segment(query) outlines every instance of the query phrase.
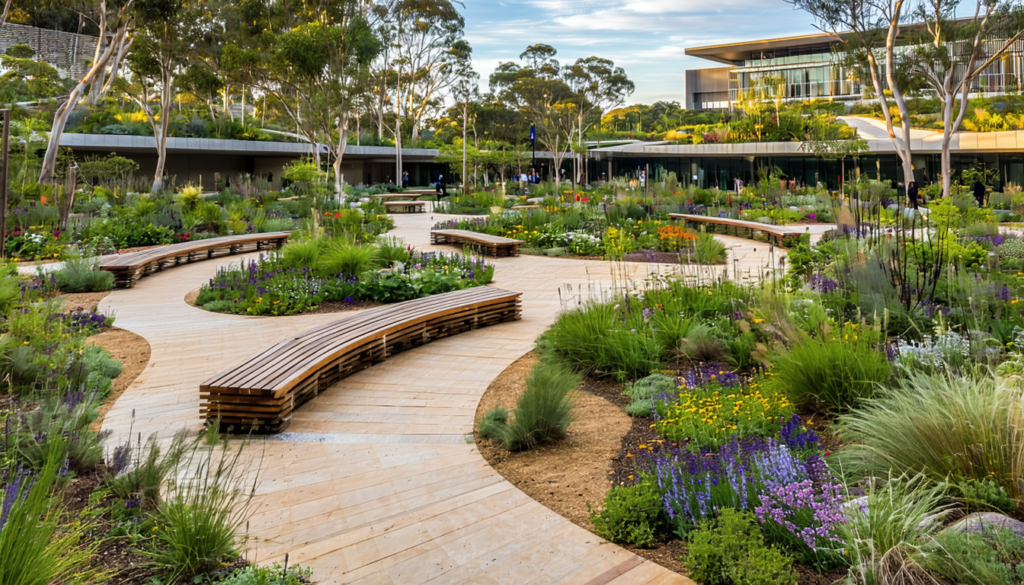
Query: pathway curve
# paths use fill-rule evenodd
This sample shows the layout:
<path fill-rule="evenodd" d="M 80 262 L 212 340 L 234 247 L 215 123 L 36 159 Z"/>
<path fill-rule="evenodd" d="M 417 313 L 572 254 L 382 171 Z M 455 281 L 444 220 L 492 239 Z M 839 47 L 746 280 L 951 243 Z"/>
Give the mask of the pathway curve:
<path fill-rule="evenodd" d="M 500 373 L 530 349 L 567 300 L 605 290 L 617 279 L 643 280 L 652 268 L 641 264 L 618 265 L 619 276 L 612 275 L 613 263 L 551 258 L 523 257 L 498 260 L 495 286 L 523 293 L 523 320 L 458 335 L 407 352 L 347 378 L 297 411 L 287 433 L 256 441 L 249 451 L 262 458 L 260 485 L 249 529 L 252 561 L 265 562 L 284 559 L 312 567 L 318 583 L 426 584 L 461 583 L 510 584 L 576 583 L 585 584 L 693 584 L 687 579 L 599 538 L 534 501 L 498 475 L 477 452 L 472 436 L 475 408 L 486 389 Z M 145 371 L 105 417 L 104 427 L 116 442 L 138 433 L 168 438 L 181 427 L 200 432 L 198 385 L 209 376 L 295 333 L 337 316 L 323 315 L 261 318 L 213 314 L 186 305 L 184 296 L 214 274 L 218 261 L 183 266 L 142 280 L 133 290 L 114 291 L 100 307 L 117 315 L 117 325 L 147 338 L 153 354 Z M 754 274 L 767 257 L 765 244 L 723 237 L 736 259 L 730 265 Z M 420 249 L 429 249 L 429 215 L 400 215 L 394 233 Z"/>

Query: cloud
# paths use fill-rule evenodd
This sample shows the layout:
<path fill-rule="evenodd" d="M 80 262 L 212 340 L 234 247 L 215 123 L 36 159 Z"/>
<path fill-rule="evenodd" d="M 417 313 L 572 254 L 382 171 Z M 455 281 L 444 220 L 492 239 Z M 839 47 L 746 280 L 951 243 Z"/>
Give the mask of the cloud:
<path fill-rule="evenodd" d="M 520 53 L 530 44 L 543 43 L 555 46 L 562 64 L 593 55 L 609 58 L 624 67 L 638 87 L 630 103 L 666 100 L 684 101 L 683 79 L 685 70 L 721 66 L 715 63 L 685 56 L 685 49 L 690 47 L 811 33 L 812 18 L 781 0 L 502 0 L 464 0 L 466 6 L 467 38 L 474 47 L 475 65 L 485 88 L 487 78 L 499 62 L 517 60 Z"/>

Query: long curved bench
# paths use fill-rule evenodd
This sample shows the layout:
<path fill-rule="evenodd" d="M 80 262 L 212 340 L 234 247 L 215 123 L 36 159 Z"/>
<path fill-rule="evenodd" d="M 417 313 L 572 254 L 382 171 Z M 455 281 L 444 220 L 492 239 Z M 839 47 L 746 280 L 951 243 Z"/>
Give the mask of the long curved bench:
<path fill-rule="evenodd" d="M 788 240 L 798 237 L 806 233 L 805 229 L 793 227 L 779 226 L 743 220 L 686 214 L 669 214 L 670 219 L 681 220 L 686 224 L 701 224 L 717 226 L 723 226 L 728 234 L 728 228 L 733 228 L 734 234 L 738 235 L 740 230 L 750 230 L 751 236 L 755 232 L 761 232 L 767 235 L 769 239 L 775 238 L 780 246 L 785 246 Z"/>
<path fill-rule="evenodd" d="M 289 232 L 274 232 L 220 237 L 168 245 L 130 253 L 101 257 L 98 267 L 102 270 L 112 272 L 115 276 L 115 283 L 118 288 L 131 288 L 141 278 L 165 269 L 187 263 L 206 260 L 224 256 L 278 248 L 284 245 L 289 237 Z"/>
<path fill-rule="evenodd" d="M 223 371 L 201 385 L 201 416 L 208 421 L 219 421 L 222 429 L 234 432 L 279 432 L 287 427 L 296 408 L 347 376 L 381 362 L 398 353 L 455 334 L 521 318 L 520 294 L 490 287 L 477 287 L 367 310 L 357 315 L 334 321 L 296 335 L 234 367 Z"/>
<path fill-rule="evenodd" d="M 523 241 L 514 239 L 480 233 L 467 230 L 447 229 L 435 229 L 430 232 L 431 238 L 431 244 L 436 245 L 452 244 L 457 245 L 467 245 L 485 255 L 496 256 L 518 256 Z"/>

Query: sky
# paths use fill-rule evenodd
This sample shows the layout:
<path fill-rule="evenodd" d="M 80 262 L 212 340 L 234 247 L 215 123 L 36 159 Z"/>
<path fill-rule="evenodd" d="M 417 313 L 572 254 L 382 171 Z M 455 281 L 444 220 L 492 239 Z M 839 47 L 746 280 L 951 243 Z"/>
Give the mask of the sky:
<path fill-rule="evenodd" d="M 651 103 L 659 100 L 684 102 L 684 70 L 722 66 L 714 62 L 685 56 L 685 48 L 814 33 L 812 19 L 783 0 L 464 0 L 467 37 L 474 49 L 474 65 L 481 76 L 481 91 L 487 91 L 487 80 L 499 62 L 516 61 L 527 46 L 540 43 L 551 45 L 559 51 L 556 57 L 561 63 L 570 63 L 579 58 L 596 56 L 610 59 L 623 68 L 636 85 L 636 90 L 626 104 Z"/>

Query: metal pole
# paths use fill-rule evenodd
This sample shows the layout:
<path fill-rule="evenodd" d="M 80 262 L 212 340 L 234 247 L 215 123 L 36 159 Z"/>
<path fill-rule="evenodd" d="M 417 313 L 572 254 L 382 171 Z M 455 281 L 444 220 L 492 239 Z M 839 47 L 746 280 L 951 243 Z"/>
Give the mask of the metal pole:
<path fill-rule="evenodd" d="M 532 155 L 532 163 L 531 167 L 535 174 L 535 178 L 537 173 L 536 156 L 536 133 L 535 124 L 531 124 L 531 128 L 530 135 L 531 139 Z"/>
<path fill-rule="evenodd" d="M 3 118 L 2 141 L 0 144 L 0 258 L 6 258 L 6 229 L 8 198 L 9 151 L 11 116 L 11 109 L 2 110 Z"/>

